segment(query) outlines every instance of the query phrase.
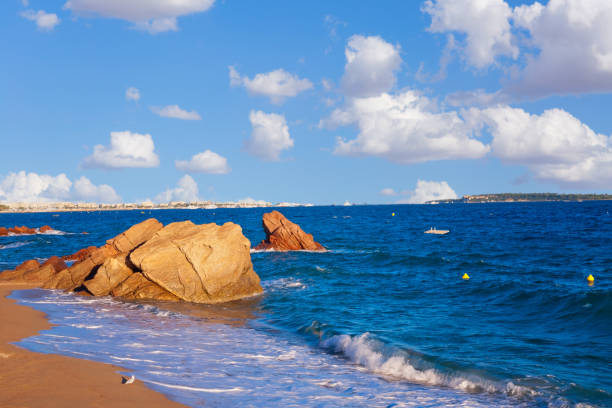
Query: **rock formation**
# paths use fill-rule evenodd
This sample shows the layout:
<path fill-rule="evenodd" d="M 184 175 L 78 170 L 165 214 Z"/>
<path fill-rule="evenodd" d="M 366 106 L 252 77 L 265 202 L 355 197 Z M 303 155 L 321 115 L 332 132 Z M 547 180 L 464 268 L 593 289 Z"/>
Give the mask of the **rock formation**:
<path fill-rule="evenodd" d="M 10 228 L 0 227 L 0 236 L 6 236 L 10 233 L 18 235 L 44 233 L 48 231 L 53 231 L 53 228 L 47 225 L 45 225 L 39 228 L 32 228 L 25 226 L 15 226 Z"/>
<path fill-rule="evenodd" d="M 25 261 L 14 270 L 0 272 L 0 281 L 26 282 L 47 288 L 81 292 L 96 296 L 110 295 L 130 299 L 150 299 L 174 301 L 183 300 L 199 303 L 218 303 L 255 295 L 262 292 L 259 278 L 253 269 L 250 256 L 250 242 L 242 233 L 241 227 L 233 223 L 227 223 L 222 226 L 214 224 L 195 225 L 189 221 L 173 223 L 165 227 L 155 219 L 149 219 L 135 225 L 99 247 L 88 247 L 64 258 L 52 257 L 41 265 L 35 260 Z M 76 260 L 71 266 L 67 267 L 63 260 Z"/>
<path fill-rule="evenodd" d="M 266 239 L 255 247 L 256 250 L 266 250 L 289 251 L 299 250 L 322 251 L 327 251 L 324 247 L 313 239 L 313 236 L 304 232 L 298 225 L 290 221 L 278 211 L 273 211 L 263 215 L 262 221 Z"/>
<path fill-rule="evenodd" d="M 130 254 L 130 260 L 141 271 L 143 275 L 180 299 L 198 303 L 217 303 L 254 295 L 261 292 L 260 280 L 253 270 L 250 254 L 250 241 L 243 235 L 240 225 L 229 222 L 221 226 L 215 224 L 195 225 L 189 221 L 170 224 L 159 231 L 148 241 Z"/>

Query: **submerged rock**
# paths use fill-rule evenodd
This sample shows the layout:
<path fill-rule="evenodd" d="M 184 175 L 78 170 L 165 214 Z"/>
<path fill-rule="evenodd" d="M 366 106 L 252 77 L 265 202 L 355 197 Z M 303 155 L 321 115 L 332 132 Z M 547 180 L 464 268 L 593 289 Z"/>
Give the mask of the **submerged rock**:
<path fill-rule="evenodd" d="M 159 231 L 148 241 L 130 254 L 130 261 L 149 279 L 181 299 L 198 303 L 218 303 L 255 295 L 263 292 L 259 278 L 253 269 L 250 254 L 250 241 L 243 235 L 240 225 L 229 222 L 221 226 L 213 224 L 196 225 L 189 221 L 170 224 Z"/>
<path fill-rule="evenodd" d="M 255 247 L 256 250 L 269 250 L 288 251 L 299 250 L 322 251 L 327 251 L 324 247 L 313 239 L 313 236 L 304 232 L 298 225 L 288 220 L 284 215 L 277 211 L 264 214 L 262 221 L 265 234 L 267 238 Z"/>

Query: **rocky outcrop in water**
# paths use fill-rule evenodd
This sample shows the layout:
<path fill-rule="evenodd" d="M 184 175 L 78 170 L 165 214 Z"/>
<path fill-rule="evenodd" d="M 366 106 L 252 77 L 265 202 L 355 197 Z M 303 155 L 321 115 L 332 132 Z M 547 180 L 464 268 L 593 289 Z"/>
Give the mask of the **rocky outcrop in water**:
<path fill-rule="evenodd" d="M 262 221 L 266 239 L 255 247 L 256 250 L 266 250 L 289 251 L 299 250 L 322 251 L 327 251 L 324 247 L 313 239 L 313 236 L 304 232 L 298 225 L 288 220 L 284 215 L 277 211 L 273 211 L 263 215 Z"/>
<path fill-rule="evenodd" d="M 49 231 L 53 231 L 53 228 L 47 225 L 45 225 L 38 228 L 32 228 L 25 226 L 15 226 L 10 228 L 0 227 L 0 236 L 6 236 L 11 234 L 18 235 L 32 234 L 41 233 L 45 233 Z"/>
<path fill-rule="evenodd" d="M 169 224 L 165 227 L 155 219 L 149 219 L 135 225 L 99 247 L 90 247 L 64 258 L 52 257 L 41 265 L 35 260 L 26 261 L 14 270 L 0 272 L 0 281 L 26 282 L 50 289 L 59 289 L 97 296 L 111 295 L 131 299 L 182 300 L 199 303 L 218 303 L 255 295 L 262 292 L 259 278 L 253 269 L 250 256 L 250 243 L 237 224 L 227 223 L 222 226 L 212 224 L 196 225 L 188 221 Z M 64 259 L 76 259 L 70 267 L 64 263 Z"/>

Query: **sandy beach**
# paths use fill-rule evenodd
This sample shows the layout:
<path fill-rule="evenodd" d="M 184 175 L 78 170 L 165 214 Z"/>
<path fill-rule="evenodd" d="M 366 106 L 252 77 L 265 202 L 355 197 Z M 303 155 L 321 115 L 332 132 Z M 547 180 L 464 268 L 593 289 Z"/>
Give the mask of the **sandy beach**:
<path fill-rule="evenodd" d="M 28 286 L 0 283 L 0 363 L 0 407 L 61 407 L 76 406 L 99 407 L 184 407 L 182 405 L 169 400 L 163 395 L 148 388 L 137 380 L 132 384 L 123 386 L 121 376 L 117 371 L 126 371 L 118 366 L 56 355 L 31 352 L 11 344 L 51 327 L 44 314 L 25 306 L 18 305 L 14 300 L 5 298 L 14 290 L 27 289 Z"/>

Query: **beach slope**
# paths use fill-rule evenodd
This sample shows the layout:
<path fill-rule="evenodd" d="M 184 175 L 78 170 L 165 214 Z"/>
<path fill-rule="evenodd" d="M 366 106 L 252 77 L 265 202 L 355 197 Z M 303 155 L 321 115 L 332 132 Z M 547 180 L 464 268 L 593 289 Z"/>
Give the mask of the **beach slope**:
<path fill-rule="evenodd" d="M 18 304 L 13 300 L 5 298 L 14 290 L 27 289 L 28 286 L 0 283 L 0 407 L 65 407 L 74 406 L 127 408 L 146 407 L 184 407 L 183 405 L 170 401 L 163 395 L 148 388 L 138 381 L 129 385 L 122 385 L 119 371 L 127 371 L 118 366 L 57 355 L 31 352 L 12 344 L 23 338 L 32 336 L 51 327 L 43 313 Z"/>

